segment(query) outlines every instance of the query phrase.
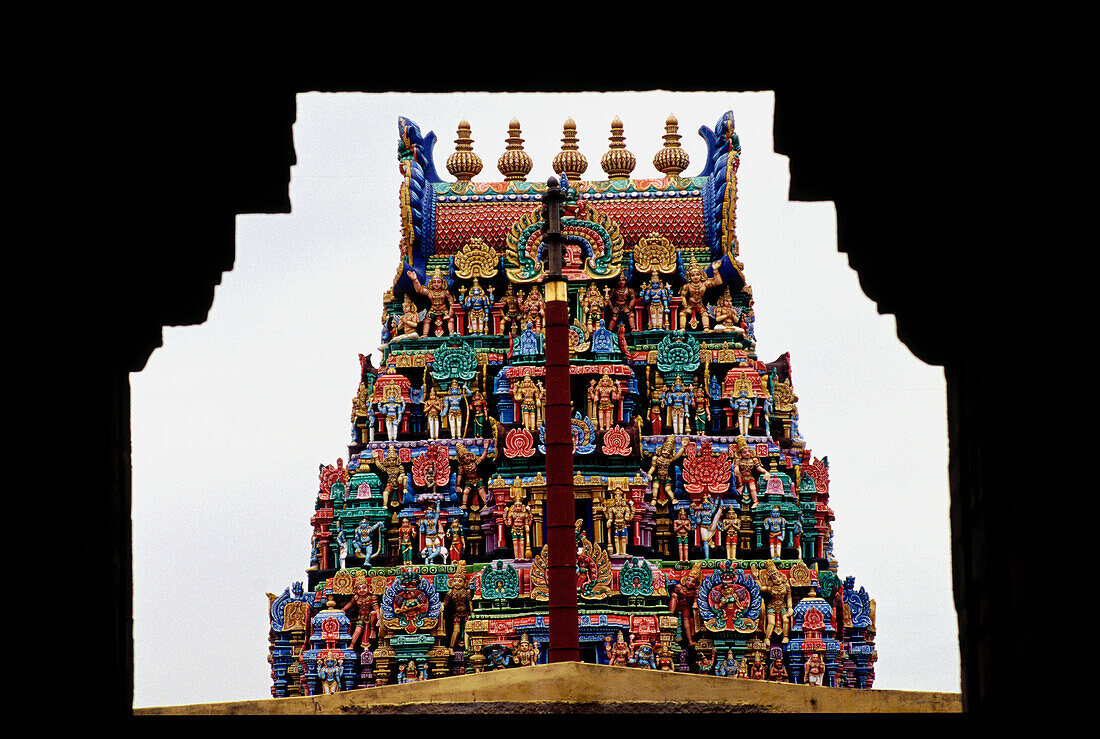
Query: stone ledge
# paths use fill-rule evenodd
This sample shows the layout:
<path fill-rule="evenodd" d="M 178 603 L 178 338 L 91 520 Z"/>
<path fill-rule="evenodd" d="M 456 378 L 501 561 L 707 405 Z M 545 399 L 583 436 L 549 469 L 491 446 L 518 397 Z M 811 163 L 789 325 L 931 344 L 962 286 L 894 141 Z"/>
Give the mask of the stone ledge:
<path fill-rule="evenodd" d="M 516 714 L 654 714 L 671 715 L 729 713 L 961 713 L 962 706 L 960 693 L 840 689 L 574 663 L 560 663 L 436 679 L 420 683 L 381 686 L 322 696 L 199 704 L 134 709 L 134 716 L 173 715 L 303 715 Z"/>

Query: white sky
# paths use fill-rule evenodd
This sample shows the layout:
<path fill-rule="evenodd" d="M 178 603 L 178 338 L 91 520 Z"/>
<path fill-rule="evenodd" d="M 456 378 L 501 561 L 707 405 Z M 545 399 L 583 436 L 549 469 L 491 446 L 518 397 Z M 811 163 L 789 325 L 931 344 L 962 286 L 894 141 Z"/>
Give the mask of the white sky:
<path fill-rule="evenodd" d="M 747 278 L 754 291 L 758 356 L 768 362 L 789 350 L 802 432 L 816 457 L 829 456 L 836 554 L 842 577 L 852 574 L 877 602 L 876 689 L 960 691 L 957 624 L 951 592 L 945 385 L 942 369 L 922 364 L 896 339 L 894 316 L 879 316 L 837 246 L 833 203 L 788 203 L 789 160 L 772 152 L 773 93 L 646 93 L 607 94 L 300 94 L 293 137 L 299 163 L 291 169 L 291 214 L 238 216 L 235 267 L 223 276 L 206 324 L 169 328 L 143 371 L 131 375 L 132 403 L 135 707 L 268 698 L 267 597 L 305 578 L 319 464 L 347 458 L 350 406 L 358 385 L 358 354 L 374 352 L 380 341 L 381 298 L 398 268 L 397 116 L 404 115 L 438 136 L 434 162 L 444 179 L 459 119 L 467 118 L 484 168 L 474 181 L 502 181 L 496 168 L 511 117 L 518 117 L 534 167 L 528 179 L 546 181 L 568 116 L 575 119 L 589 179 L 606 179 L 599 165 L 615 114 L 624 122 L 627 147 L 638 159 L 633 178 L 659 177 L 652 165 L 670 111 L 678 117 L 690 176 L 702 171 L 706 146 L 696 132 L 732 109 L 742 145 L 736 228 Z"/>

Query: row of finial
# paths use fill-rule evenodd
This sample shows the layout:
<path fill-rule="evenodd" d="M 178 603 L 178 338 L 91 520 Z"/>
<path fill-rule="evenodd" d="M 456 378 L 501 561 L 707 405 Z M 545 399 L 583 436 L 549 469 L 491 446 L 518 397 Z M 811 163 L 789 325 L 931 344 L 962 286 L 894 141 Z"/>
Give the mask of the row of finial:
<path fill-rule="evenodd" d="M 497 162 L 498 169 L 507 181 L 524 181 L 533 166 L 532 158 L 524 151 L 519 121 L 514 117 L 509 124 L 509 134 L 506 140 L 506 149 Z M 459 181 L 468 181 L 481 172 L 483 166 L 480 158 L 473 150 L 470 123 L 464 118 L 458 125 L 455 151 L 447 160 L 447 171 Z M 617 115 L 612 122 L 609 150 L 601 158 L 600 164 L 609 179 L 627 179 L 636 165 L 636 157 L 626 148 L 622 122 Z M 653 157 L 654 167 L 665 176 L 679 176 L 689 165 L 689 155 L 680 147 L 677 118 L 671 113 L 666 120 L 663 148 Z M 570 117 L 564 122 L 561 152 L 551 162 L 556 174 L 566 174 L 571 181 L 579 181 L 589 164 L 579 149 L 575 121 Z"/>

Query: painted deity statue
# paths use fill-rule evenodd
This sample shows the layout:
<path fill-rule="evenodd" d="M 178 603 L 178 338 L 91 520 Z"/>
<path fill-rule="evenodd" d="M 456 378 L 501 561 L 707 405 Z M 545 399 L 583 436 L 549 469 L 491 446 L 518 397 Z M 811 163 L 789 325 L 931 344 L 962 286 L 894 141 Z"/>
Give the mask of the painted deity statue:
<path fill-rule="evenodd" d="M 655 646 L 655 653 L 657 670 L 671 672 L 675 670 L 674 663 L 674 657 L 672 651 L 664 641 L 658 640 Z"/>
<path fill-rule="evenodd" d="M 537 333 L 542 333 L 545 320 L 545 304 L 541 292 L 536 284 L 521 305 L 522 310 L 525 321 L 531 323 L 534 331 Z"/>
<path fill-rule="evenodd" d="M 687 432 L 687 421 L 693 401 L 693 396 L 684 385 L 681 376 L 677 375 L 672 387 L 665 392 L 662 402 L 668 411 L 668 418 L 672 434 L 681 435 Z"/>
<path fill-rule="evenodd" d="M 464 420 L 463 403 L 470 395 L 469 389 L 464 385 L 460 386 L 456 380 L 452 380 L 451 385 L 443 399 L 442 413 L 447 420 L 452 438 L 461 438 L 464 434 Z"/>
<path fill-rule="evenodd" d="M 483 438 L 490 425 L 488 410 L 488 404 L 481 390 L 475 390 L 470 403 L 470 412 L 471 434 L 472 438 Z"/>
<path fill-rule="evenodd" d="M 437 559 L 441 560 L 443 564 L 447 564 L 449 552 L 445 544 L 445 535 L 442 526 L 440 525 L 433 531 L 424 534 L 424 539 L 425 545 L 420 554 L 421 558 L 425 564 L 431 564 Z"/>
<path fill-rule="evenodd" d="M 530 666 L 536 664 L 539 658 L 540 653 L 539 642 L 532 640 L 527 632 L 523 632 L 518 643 L 514 646 L 513 653 L 520 667 Z"/>
<path fill-rule="evenodd" d="M 609 298 L 602 294 L 594 282 L 589 284 L 587 289 L 580 299 L 579 305 L 584 317 L 584 326 L 588 335 L 593 332 L 604 317 L 604 310 L 609 302 Z"/>
<path fill-rule="evenodd" d="M 513 398 L 519 405 L 523 427 L 529 431 L 534 431 L 538 429 L 537 419 L 539 406 L 541 399 L 541 394 L 530 375 L 525 375 L 523 379 L 513 391 Z"/>
<path fill-rule="evenodd" d="M 615 640 L 612 642 L 611 634 L 604 637 L 605 651 L 609 666 L 628 667 L 632 658 L 631 646 L 625 639 L 622 631 L 617 631 Z"/>
<path fill-rule="evenodd" d="M 778 507 L 774 506 L 769 517 L 764 520 L 764 530 L 767 532 L 769 545 L 769 556 L 774 560 L 780 559 L 782 545 L 785 533 L 786 525 L 785 519 L 780 515 L 780 511 Z"/>
<path fill-rule="evenodd" d="M 374 533 L 382 528 L 384 522 L 380 521 L 372 526 L 367 518 L 363 518 L 356 529 L 351 544 L 352 551 L 355 556 L 364 560 L 364 566 L 370 567 L 370 562 L 381 553 L 381 547 L 375 547 L 373 539 Z"/>
<path fill-rule="evenodd" d="M 739 436 L 737 442 L 738 447 L 734 470 L 737 489 L 742 492 L 747 486 L 752 502 L 752 508 L 759 506 L 756 476 L 754 472 L 762 474 L 766 483 L 771 477 L 770 473 L 765 469 L 754 451 L 745 441 L 743 436 Z"/>
<path fill-rule="evenodd" d="M 770 639 L 773 634 L 782 636 L 782 644 L 788 644 L 793 611 L 792 592 L 790 583 L 786 575 L 777 568 L 774 561 L 768 560 L 763 575 L 754 572 L 754 578 L 758 582 L 761 593 L 768 596 L 769 600 L 766 612 L 764 632 L 765 639 Z"/>
<path fill-rule="evenodd" d="M 403 299 L 402 310 L 400 314 L 390 317 L 390 332 L 391 338 L 389 343 L 394 343 L 402 340 L 419 338 L 418 329 L 420 325 L 419 312 L 411 297 L 406 294 Z"/>
<path fill-rule="evenodd" d="M 515 334 L 517 327 L 521 323 L 522 309 L 522 293 L 517 297 L 513 285 L 509 283 L 503 296 L 501 302 L 501 333 L 506 334 L 510 333 Z"/>
<path fill-rule="evenodd" d="M 680 330 L 687 330 L 689 323 L 694 327 L 701 321 L 703 330 L 710 330 L 710 318 L 703 301 L 707 289 L 719 285 L 722 281 L 720 275 L 716 274 L 712 277 L 707 278 L 703 268 L 696 263 L 693 256 L 687 271 L 687 280 L 680 291 L 683 302 L 679 318 Z"/>
<path fill-rule="evenodd" d="M 738 425 L 738 433 L 743 436 L 749 435 L 752 414 L 757 402 L 756 398 L 750 395 L 744 390 L 740 390 L 737 398 L 733 399 L 731 404 L 736 413 Z"/>
<path fill-rule="evenodd" d="M 480 285 L 479 280 L 475 277 L 469 290 L 464 297 L 462 303 L 466 310 L 466 334 L 488 334 L 489 319 L 493 301 L 493 289 L 490 285 L 487 296 L 485 291 Z"/>
<path fill-rule="evenodd" d="M 633 306 L 636 299 L 636 292 L 627 282 L 625 274 L 620 274 L 616 285 L 606 296 L 611 315 L 608 324 L 608 330 L 615 331 L 620 322 L 627 324 L 631 332 L 635 330 Z"/>
<path fill-rule="evenodd" d="M 465 445 L 460 442 L 455 446 L 457 463 L 456 489 L 461 491 L 462 501 L 461 506 L 463 510 L 468 509 L 470 492 L 476 491 L 482 507 L 487 503 L 487 490 L 479 471 L 479 466 L 486 458 L 489 444 L 485 444 L 482 454 L 477 455 L 467 449 Z"/>
<path fill-rule="evenodd" d="M 722 296 L 718 299 L 714 313 L 714 331 L 744 334 L 744 329 L 740 325 L 740 317 L 736 308 L 733 303 L 729 287 L 727 286 Z"/>
<path fill-rule="evenodd" d="M 423 412 L 427 422 L 430 438 L 436 440 L 440 438 L 440 433 L 443 404 L 438 394 L 436 387 L 433 386 L 428 396 L 423 405 Z"/>
<path fill-rule="evenodd" d="M 457 562 L 461 560 L 465 549 L 465 533 L 461 521 L 457 516 L 450 519 L 450 524 L 446 535 L 449 542 L 449 557 L 451 562 Z"/>
<path fill-rule="evenodd" d="M 454 297 L 450 292 L 438 266 L 425 287 L 420 283 L 415 272 L 410 270 L 406 273 L 413 282 L 414 288 L 417 292 L 428 297 L 430 304 L 422 324 L 421 331 L 422 336 L 428 336 L 431 327 L 435 336 L 443 335 L 443 326 L 446 326 L 447 333 L 454 334 L 454 321 L 452 305 L 456 302 Z"/>
<path fill-rule="evenodd" d="M 356 619 L 351 639 L 350 648 L 354 648 L 358 643 L 365 649 L 376 633 L 380 622 L 380 607 L 377 597 L 372 593 L 369 580 L 364 576 L 360 575 L 353 580 L 353 598 L 341 609 L 346 613 L 354 609 Z"/>
<path fill-rule="evenodd" d="M 694 520 L 693 522 L 699 531 L 705 559 L 710 559 L 710 547 L 716 545 L 715 539 L 719 530 L 718 522 L 722 511 L 722 507 L 720 501 L 716 503 L 707 492 L 701 502 L 693 505 Z"/>
<path fill-rule="evenodd" d="M 341 674 L 343 670 L 343 659 L 336 655 L 341 654 L 336 650 L 325 650 L 323 659 L 318 660 L 317 673 L 321 686 L 322 694 L 333 694 L 341 690 Z"/>
<path fill-rule="evenodd" d="M 629 526 L 634 517 L 634 510 L 632 505 L 625 499 L 621 490 L 616 492 L 610 503 L 605 503 L 605 512 L 608 528 L 612 538 L 613 548 L 613 554 L 617 555 L 626 556 L 629 532 Z"/>
<path fill-rule="evenodd" d="M 541 353 L 541 335 L 535 330 L 535 324 L 529 320 L 525 324 L 524 330 L 519 335 L 512 338 L 511 345 L 511 351 L 513 355 L 522 356 L 535 356 Z"/>
<path fill-rule="evenodd" d="M 406 405 L 402 397 L 400 389 L 396 385 L 390 384 L 384 388 L 381 400 L 378 404 L 379 411 L 385 420 L 385 424 L 387 432 L 387 438 L 392 441 L 397 440 L 398 431 L 405 412 Z"/>
<path fill-rule="evenodd" d="M 420 682 L 426 679 L 426 668 L 418 668 L 417 664 L 415 660 L 409 660 L 405 667 L 398 672 L 397 684 L 402 684 L 407 683 Z"/>
<path fill-rule="evenodd" d="M 381 462 L 374 460 L 368 460 L 386 474 L 386 482 L 382 492 L 383 506 L 388 508 L 392 500 L 395 505 L 399 505 L 407 485 L 407 474 L 395 447 L 390 444 Z"/>
<path fill-rule="evenodd" d="M 789 682 L 789 674 L 784 663 L 782 650 L 777 648 L 772 652 L 772 663 L 769 672 L 769 680 L 775 682 Z"/>
<path fill-rule="evenodd" d="M 528 559 L 526 553 L 530 536 L 530 531 L 533 520 L 530 508 L 526 504 L 521 496 L 510 505 L 504 517 L 504 523 L 510 530 L 514 559 L 519 560 Z"/>
<path fill-rule="evenodd" d="M 606 371 L 594 389 L 597 403 L 598 430 L 609 430 L 614 423 L 614 403 L 621 399 L 621 391 L 617 382 L 611 379 Z"/>
<path fill-rule="evenodd" d="M 689 390 L 692 394 L 694 410 L 695 430 L 696 434 L 702 435 L 706 433 L 707 425 L 710 416 L 709 403 L 705 392 L 701 384 L 699 386 L 689 385 Z"/>
<path fill-rule="evenodd" d="M 804 683 L 820 686 L 823 685 L 826 671 L 826 666 L 818 652 L 812 652 L 804 667 Z"/>
<path fill-rule="evenodd" d="M 680 616 L 683 631 L 689 645 L 694 645 L 695 623 L 698 608 L 697 601 L 698 593 L 701 580 L 701 567 L 700 563 L 695 563 L 690 571 L 681 578 L 680 582 L 676 584 L 669 605 L 670 612 Z"/>
<path fill-rule="evenodd" d="M 725 507 L 725 516 L 720 525 L 720 529 L 725 540 L 726 558 L 732 561 L 736 561 L 737 555 L 738 539 L 740 534 L 741 522 L 740 516 L 736 505 L 729 505 Z"/>
<path fill-rule="evenodd" d="M 689 561 L 690 538 L 694 527 L 686 508 L 680 508 L 678 512 L 677 517 L 673 522 L 673 531 L 676 537 L 678 549 L 678 556 L 680 561 Z"/>
<path fill-rule="evenodd" d="M 677 452 L 675 448 L 676 442 L 675 435 L 669 435 L 659 448 L 653 452 L 651 465 L 647 474 L 652 484 L 652 499 L 655 503 L 659 499 L 666 499 L 671 503 L 675 503 L 676 499 L 674 494 L 672 464 L 682 456 L 685 452 L 683 445 Z"/>
<path fill-rule="evenodd" d="M 416 534 L 416 530 L 412 525 L 409 518 L 401 518 L 401 523 L 398 529 L 398 550 L 403 564 L 407 565 L 413 563 L 414 545 L 414 541 Z"/>
<path fill-rule="evenodd" d="M 472 602 L 473 592 L 469 583 L 465 560 L 457 560 L 457 570 L 448 579 L 449 588 L 442 600 L 443 608 L 452 612 L 452 626 L 450 646 L 453 649 L 458 638 L 461 633 L 465 645 L 465 625 L 472 612 Z M 452 524 L 458 521 L 454 518 Z"/>
<path fill-rule="evenodd" d="M 671 328 L 669 319 L 671 294 L 668 286 L 662 283 L 658 273 L 653 271 L 649 282 L 643 288 L 640 296 L 647 308 L 648 318 L 647 329 L 652 330 L 665 330 Z"/>

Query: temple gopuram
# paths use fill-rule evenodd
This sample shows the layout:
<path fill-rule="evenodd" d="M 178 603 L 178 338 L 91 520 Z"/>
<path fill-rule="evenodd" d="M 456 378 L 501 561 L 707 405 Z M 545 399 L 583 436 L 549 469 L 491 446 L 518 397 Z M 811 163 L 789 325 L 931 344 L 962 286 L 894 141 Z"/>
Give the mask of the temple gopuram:
<path fill-rule="evenodd" d="M 578 621 L 581 660 L 596 664 L 848 688 L 872 688 L 875 662 L 875 603 L 833 559 L 828 461 L 813 454 L 801 435 L 789 355 L 767 362 L 756 356 L 752 292 L 734 235 L 740 142 L 729 111 L 701 130 L 708 154 L 693 177 L 672 115 L 653 161 L 659 179 L 630 179 L 636 163 L 617 117 L 611 124 L 610 146 L 599 162 L 606 178 L 588 181 L 574 121 L 565 121 L 561 151 L 552 162 L 565 198 L 560 224 L 568 305 Z M 350 404 L 348 453 L 320 468 L 307 579 L 269 596 L 272 696 L 303 696 L 546 663 L 548 630 L 545 302 L 545 183 L 526 180 L 533 166 L 516 119 L 509 126 L 498 182 L 472 182 L 482 169 L 467 121 L 460 122 L 446 180 L 436 171 L 434 136 L 402 117 L 397 123 L 402 235 L 392 287 L 385 293 L 380 361 L 360 354 L 361 380 Z"/>

